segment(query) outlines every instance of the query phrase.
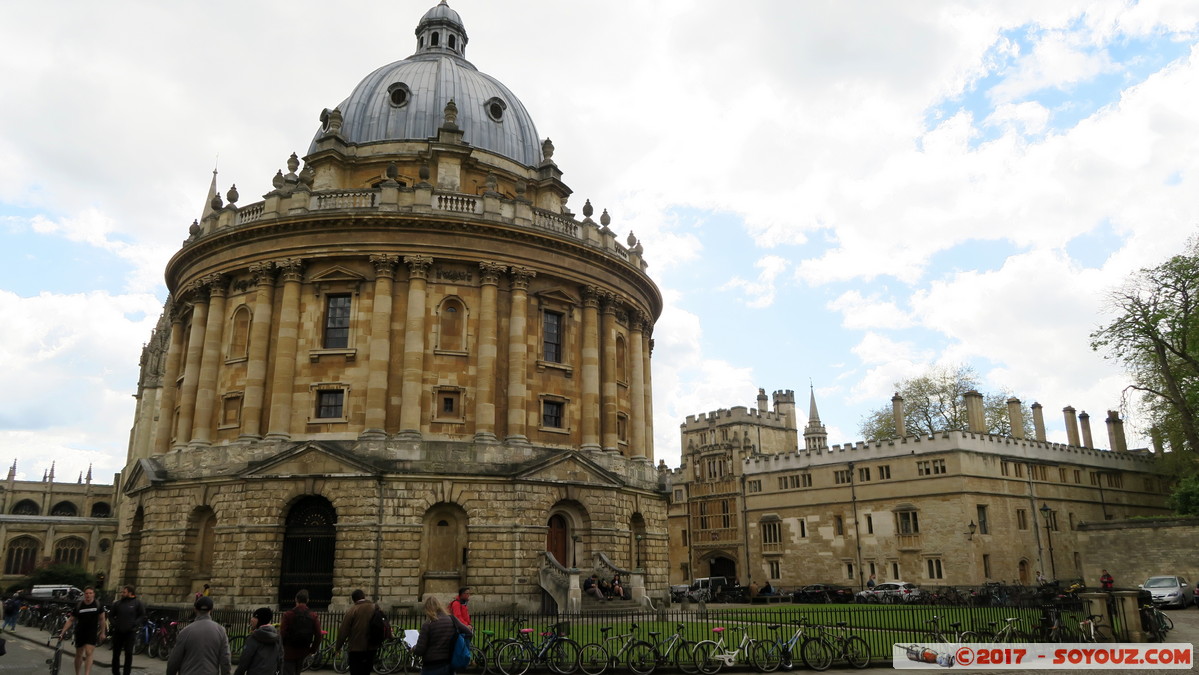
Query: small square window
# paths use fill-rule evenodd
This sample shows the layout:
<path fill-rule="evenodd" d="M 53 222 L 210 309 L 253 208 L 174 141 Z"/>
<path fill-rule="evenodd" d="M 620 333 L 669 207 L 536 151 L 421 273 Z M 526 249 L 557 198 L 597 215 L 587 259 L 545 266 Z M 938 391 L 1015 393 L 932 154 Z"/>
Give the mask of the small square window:
<path fill-rule="evenodd" d="M 543 401 L 542 418 L 543 426 L 549 428 L 563 428 L 563 417 L 564 403 L 557 401 Z"/>
<path fill-rule="evenodd" d="M 317 392 L 317 397 L 316 418 L 321 419 L 340 419 L 344 417 L 344 390 L 340 389 L 335 389 L 331 390 L 322 390 Z"/>

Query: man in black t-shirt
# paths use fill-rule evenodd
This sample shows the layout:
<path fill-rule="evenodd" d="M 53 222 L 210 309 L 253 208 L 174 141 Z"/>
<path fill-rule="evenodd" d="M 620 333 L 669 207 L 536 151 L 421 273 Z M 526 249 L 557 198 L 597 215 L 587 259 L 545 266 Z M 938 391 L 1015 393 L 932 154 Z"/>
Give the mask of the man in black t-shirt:
<path fill-rule="evenodd" d="M 75 675 L 91 675 L 92 666 L 95 646 L 105 638 L 104 616 L 100 606 L 96 599 L 94 588 L 88 586 L 84 591 L 83 596 L 72 610 L 71 615 L 65 624 L 59 637 L 63 639 L 71 626 L 75 625 Z"/>

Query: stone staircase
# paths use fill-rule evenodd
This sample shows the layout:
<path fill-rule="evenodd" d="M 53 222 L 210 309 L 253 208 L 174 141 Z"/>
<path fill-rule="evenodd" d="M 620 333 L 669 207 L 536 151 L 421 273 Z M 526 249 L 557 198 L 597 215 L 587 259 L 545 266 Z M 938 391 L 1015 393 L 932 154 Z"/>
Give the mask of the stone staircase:
<path fill-rule="evenodd" d="M 610 600 L 599 600 L 589 595 L 584 594 L 581 600 L 580 614 L 632 614 L 640 611 L 641 607 L 636 601 L 630 599 Z"/>

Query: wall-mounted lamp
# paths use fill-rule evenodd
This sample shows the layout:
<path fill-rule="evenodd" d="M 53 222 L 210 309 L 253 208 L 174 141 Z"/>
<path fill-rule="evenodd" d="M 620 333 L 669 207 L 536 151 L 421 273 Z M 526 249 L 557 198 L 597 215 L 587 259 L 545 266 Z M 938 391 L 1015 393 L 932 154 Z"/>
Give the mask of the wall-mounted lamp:
<path fill-rule="evenodd" d="M 968 540 L 972 540 L 974 535 L 977 530 L 977 526 L 972 519 L 968 526 L 968 532 L 966 532 Z"/>

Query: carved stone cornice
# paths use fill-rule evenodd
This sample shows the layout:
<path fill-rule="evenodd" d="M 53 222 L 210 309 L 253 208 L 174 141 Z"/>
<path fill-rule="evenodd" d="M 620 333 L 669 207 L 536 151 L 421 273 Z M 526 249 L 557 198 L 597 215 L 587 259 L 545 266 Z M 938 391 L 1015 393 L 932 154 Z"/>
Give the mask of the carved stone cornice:
<path fill-rule="evenodd" d="M 526 267 L 520 266 L 512 266 L 510 269 L 510 275 L 513 289 L 527 290 L 530 280 L 538 275 L 536 271 Z"/>
<path fill-rule="evenodd" d="M 600 295 L 601 291 L 595 286 L 591 285 L 584 285 L 581 290 L 584 307 L 593 308 L 598 308 L 600 304 Z"/>
<path fill-rule="evenodd" d="M 417 255 L 404 256 L 403 261 L 409 267 L 410 279 L 418 279 L 427 280 L 428 276 L 428 272 L 433 262 L 432 257 Z"/>
<path fill-rule="evenodd" d="M 507 271 L 507 267 L 503 264 L 487 261 L 481 261 L 479 265 L 481 273 L 480 283 L 486 285 L 498 285 L 500 275 Z"/>
<path fill-rule="evenodd" d="M 220 273 L 215 273 L 201 277 L 200 282 L 208 287 L 210 296 L 224 297 L 229 287 L 230 279 L 227 275 Z"/>
<path fill-rule="evenodd" d="M 630 310 L 630 327 L 635 331 L 645 333 L 649 328 L 649 317 L 647 313 L 639 309 Z"/>
<path fill-rule="evenodd" d="M 601 306 L 601 311 L 605 314 L 615 315 L 623 302 L 623 297 L 616 293 L 608 291 L 601 291 L 598 293 Z"/>
<path fill-rule="evenodd" d="M 303 282 L 303 276 L 304 260 L 300 258 L 285 258 L 274 262 L 275 267 L 280 271 L 280 276 L 284 282 Z"/>
<path fill-rule="evenodd" d="M 394 274 L 399 262 L 399 256 L 395 255 L 379 254 L 369 256 L 369 261 L 374 265 L 376 276 L 385 278 L 394 279 Z"/>

